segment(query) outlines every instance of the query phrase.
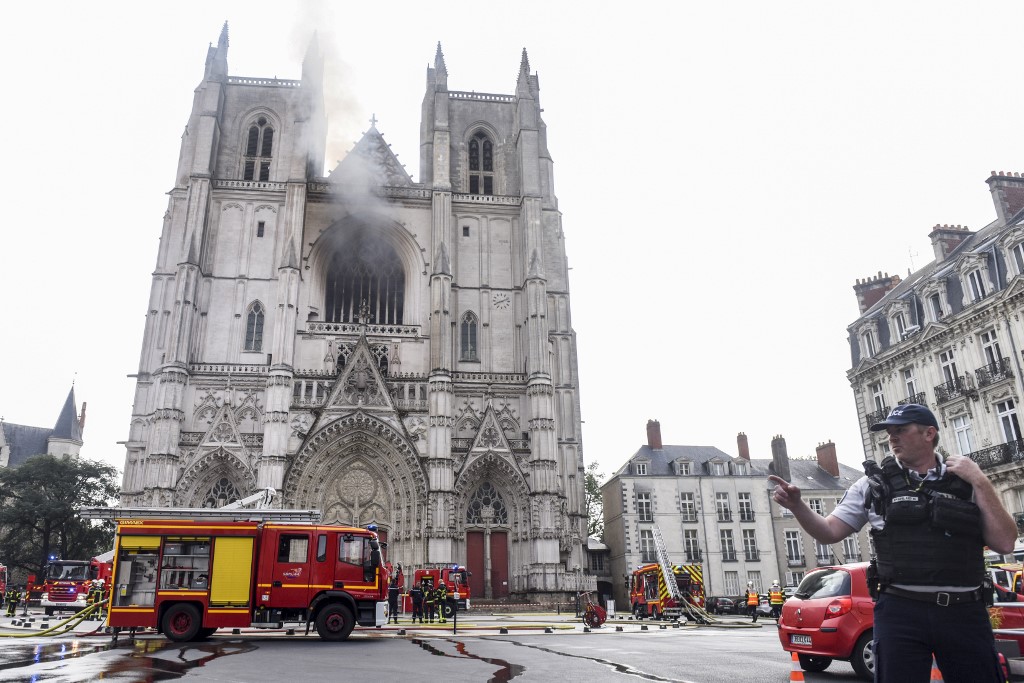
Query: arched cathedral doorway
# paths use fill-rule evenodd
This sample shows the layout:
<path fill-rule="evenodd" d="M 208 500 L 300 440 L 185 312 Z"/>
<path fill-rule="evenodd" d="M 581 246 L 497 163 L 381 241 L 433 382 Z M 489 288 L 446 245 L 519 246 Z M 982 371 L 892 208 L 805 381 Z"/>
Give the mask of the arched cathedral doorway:
<path fill-rule="evenodd" d="M 503 598 L 509 596 L 509 550 L 508 541 L 509 517 L 507 508 L 502 497 L 489 481 L 485 481 L 473 493 L 467 505 L 466 527 L 467 567 L 471 574 L 470 580 L 471 595 L 484 598 Z"/>

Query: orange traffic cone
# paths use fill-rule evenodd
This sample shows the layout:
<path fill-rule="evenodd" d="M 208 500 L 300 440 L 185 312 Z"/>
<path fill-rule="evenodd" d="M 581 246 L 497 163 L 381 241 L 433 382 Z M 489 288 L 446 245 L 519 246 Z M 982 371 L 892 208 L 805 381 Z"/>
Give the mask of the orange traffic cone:
<path fill-rule="evenodd" d="M 790 683 L 797 682 L 803 683 L 805 680 L 802 668 L 801 668 L 798 655 L 796 652 L 792 652 L 792 669 L 790 677 Z"/>
<path fill-rule="evenodd" d="M 933 662 L 932 666 L 929 680 L 933 682 L 937 681 L 942 682 L 944 680 L 933 655 Z"/>

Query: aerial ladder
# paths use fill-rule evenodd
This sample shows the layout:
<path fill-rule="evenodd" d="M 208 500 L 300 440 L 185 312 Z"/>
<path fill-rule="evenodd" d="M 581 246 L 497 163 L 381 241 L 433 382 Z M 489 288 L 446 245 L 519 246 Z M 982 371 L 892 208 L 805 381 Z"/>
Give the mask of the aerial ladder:
<path fill-rule="evenodd" d="M 275 488 L 265 488 L 254 494 L 218 508 L 109 507 L 91 507 L 82 509 L 79 514 L 86 519 L 109 520 L 115 521 L 123 519 L 167 519 L 276 522 L 312 524 L 320 523 L 322 518 L 321 510 L 300 510 L 273 508 L 269 507 L 276 494 Z"/>
<path fill-rule="evenodd" d="M 684 595 L 677 583 L 673 566 L 670 562 L 663 538 L 659 528 L 656 524 L 653 528 L 653 537 L 662 579 L 659 588 L 660 597 L 664 603 L 667 597 L 671 597 L 679 607 L 680 615 L 684 614 L 689 618 L 698 623 L 706 624 L 716 621 L 706 610 L 691 602 L 689 595 Z"/>

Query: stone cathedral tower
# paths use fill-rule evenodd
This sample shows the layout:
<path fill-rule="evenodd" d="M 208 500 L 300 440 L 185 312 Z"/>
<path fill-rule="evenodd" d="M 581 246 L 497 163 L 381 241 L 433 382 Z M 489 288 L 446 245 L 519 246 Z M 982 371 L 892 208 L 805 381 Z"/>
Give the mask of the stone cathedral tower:
<path fill-rule="evenodd" d="M 576 589 L 573 574 L 583 567 L 586 530 L 575 335 L 571 326 L 566 254 L 536 76 L 524 50 L 513 95 L 450 91 L 440 44 L 426 78 L 420 137 L 420 182 L 413 182 L 373 124 L 338 166 L 323 176 L 327 121 L 323 93 L 323 63 L 315 39 L 305 54 L 301 81 L 228 76 L 228 25 L 211 48 L 182 140 L 176 178 L 163 222 L 140 361 L 122 493 L 125 505 L 218 506 L 266 486 L 276 488 L 283 507 L 321 509 L 326 520 L 362 525 L 376 522 L 389 542 L 390 559 L 410 567 L 437 562 L 463 562 L 473 571 L 474 596 L 544 596 Z"/>

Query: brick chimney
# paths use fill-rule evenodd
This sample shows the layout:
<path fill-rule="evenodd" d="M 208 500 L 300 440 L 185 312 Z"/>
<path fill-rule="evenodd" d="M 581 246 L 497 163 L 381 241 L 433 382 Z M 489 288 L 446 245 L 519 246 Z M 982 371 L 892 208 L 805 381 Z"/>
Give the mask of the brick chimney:
<path fill-rule="evenodd" d="M 773 470 L 776 475 L 787 481 L 791 481 L 789 461 L 787 448 L 785 440 L 780 434 L 772 439 L 771 445 Z"/>
<path fill-rule="evenodd" d="M 747 436 L 742 432 L 740 432 L 737 437 L 738 453 L 739 457 L 745 460 L 749 461 L 750 459 L 749 449 Z"/>
<path fill-rule="evenodd" d="M 955 225 L 942 225 L 936 224 L 929 235 L 932 244 L 936 262 L 941 262 L 955 250 L 959 245 L 970 237 L 973 233 L 965 226 Z"/>
<path fill-rule="evenodd" d="M 818 445 L 816 451 L 818 466 L 823 470 L 835 478 L 839 478 L 840 474 L 835 444 L 831 441 Z"/>
<path fill-rule="evenodd" d="M 1024 176 L 1020 173 L 1008 173 L 992 171 L 990 178 L 986 181 L 989 185 L 999 220 L 1004 225 L 1024 208 Z"/>
<path fill-rule="evenodd" d="M 647 432 L 648 446 L 654 450 L 662 450 L 662 439 L 660 427 L 660 422 L 656 420 L 648 420 L 647 425 Z"/>
<path fill-rule="evenodd" d="M 875 278 L 857 279 L 854 288 L 858 301 L 859 310 L 862 315 L 874 305 L 887 293 L 896 287 L 902 281 L 897 274 L 890 277 L 888 273 L 883 274 L 880 270 Z"/>

